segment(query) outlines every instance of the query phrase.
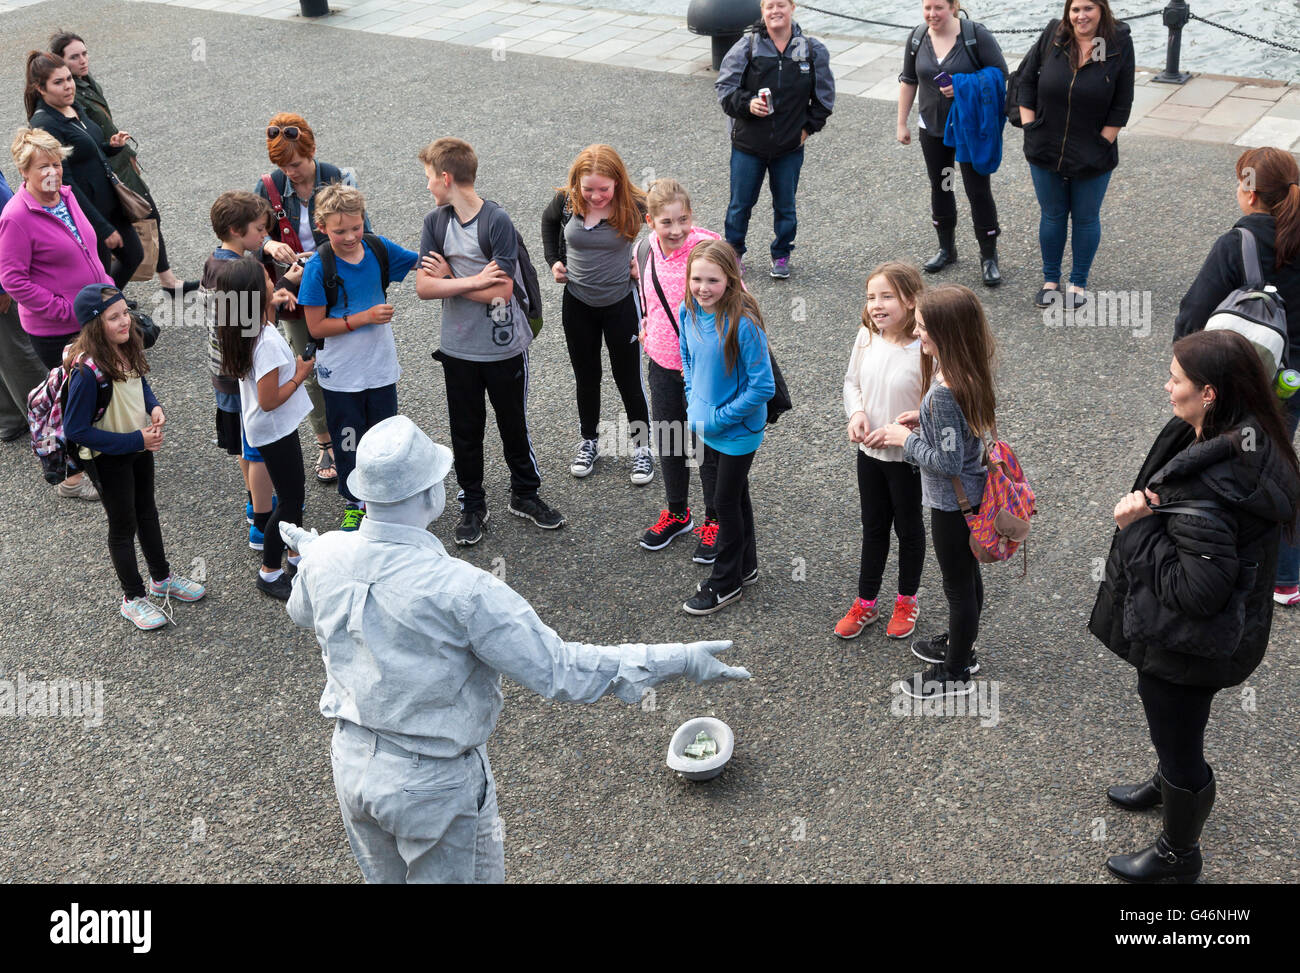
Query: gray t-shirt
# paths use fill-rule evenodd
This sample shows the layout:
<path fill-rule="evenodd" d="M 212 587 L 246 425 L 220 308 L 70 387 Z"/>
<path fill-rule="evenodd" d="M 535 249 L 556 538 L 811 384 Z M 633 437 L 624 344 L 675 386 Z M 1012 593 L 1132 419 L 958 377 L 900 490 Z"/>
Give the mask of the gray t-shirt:
<path fill-rule="evenodd" d="M 511 358 L 525 350 L 532 340 L 532 330 L 518 300 L 512 297 L 508 308 L 495 308 L 462 296 L 442 299 L 440 350 L 453 357 L 472 361 L 497 361 Z M 489 262 L 479 245 L 479 221 L 483 216 L 483 210 L 466 224 L 462 224 L 452 209 L 443 241 L 433 240 L 436 209 L 426 216 L 421 241 L 421 253 L 438 252 L 444 256 L 456 277 L 468 277 L 479 273 Z M 494 207 L 489 216 L 488 235 L 493 260 L 513 278 L 517 261 L 518 249 L 514 226 L 505 211 Z"/>
<path fill-rule="evenodd" d="M 567 290 L 574 298 L 591 307 L 608 307 L 621 301 L 634 291 L 629 268 L 635 241 L 629 241 L 604 219 L 588 230 L 583 223 L 583 218 L 575 213 L 564 226 L 568 281 Z"/>
<path fill-rule="evenodd" d="M 953 100 L 943 95 L 933 78 L 943 70 L 951 75 L 976 72 L 981 69 L 959 34 L 950 52 L 941 61 L 937 56 L 928 29 L 914 55 L 909 40 L 904 49 L 903 69 L 898 81 L 919 86 L 917 108 L 920 119 L 920 127 L 933 137 L 942 139 L 947 118 Z M 1005 78 L 1008 72 L 1005 59 L 995 38 L 982 24 L 973 24 L 979 60 L 984 67 L 998 67 Z"/>

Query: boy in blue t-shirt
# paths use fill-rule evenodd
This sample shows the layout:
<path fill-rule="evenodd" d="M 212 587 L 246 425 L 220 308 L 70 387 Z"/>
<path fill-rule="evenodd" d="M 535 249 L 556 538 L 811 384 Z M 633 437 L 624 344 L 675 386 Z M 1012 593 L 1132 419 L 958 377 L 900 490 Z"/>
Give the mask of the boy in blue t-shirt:
<path fill-rule="evenodd" d="M 395 308 L 387 303 L 379 262 L 363 240 L 365 213 L 364 197 L 358 189 L 334 183 L 317 192 L 315 207 L 316 224 L 327 236 L 335 259 L 338 282 L 337 301 L 328 307 L 319 250 L 305 266 L 296 303 L 303 307 L 309 333 L 319 346 L 316 356 L 316 373 L 325 401 L 327 425 L 336 450 L 339 491 L 346 501 L 341 530 L 356 530 L 364 516 L 364 506 L 349 490 L 346 482 L 355 465 L 355 449 L 366 431 L 379 422 L 397 414 L 396 382 L 401 374 L 391 324 Z M 387 250 L 390 282 L 402 281 L 418 261 L 418 255 L 380 236 Z"/>

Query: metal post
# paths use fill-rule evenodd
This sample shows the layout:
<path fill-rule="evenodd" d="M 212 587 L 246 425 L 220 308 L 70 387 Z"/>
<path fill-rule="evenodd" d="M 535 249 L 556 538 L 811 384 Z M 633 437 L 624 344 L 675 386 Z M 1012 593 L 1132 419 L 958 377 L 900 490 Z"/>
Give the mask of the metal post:
<path fill-rule="evenodd" d="M 1179 71 L 1181 47 L 1181 34 L 1183 27 L 1190 21 L 1190 9 L 1186 0 L 1171 0 L 1163 12 L 1163 23 L 1169 30 L 1166 66 L 1164 72 L 1153 78 L 1153 82 L 1184 85 L 1192 75 Z"/>
<path fill-rule="evenodd" d="M 306 17 L 318 17 L 325 16 L 329 14 L 328 0 L 299 0 L 301 16 Z"/>

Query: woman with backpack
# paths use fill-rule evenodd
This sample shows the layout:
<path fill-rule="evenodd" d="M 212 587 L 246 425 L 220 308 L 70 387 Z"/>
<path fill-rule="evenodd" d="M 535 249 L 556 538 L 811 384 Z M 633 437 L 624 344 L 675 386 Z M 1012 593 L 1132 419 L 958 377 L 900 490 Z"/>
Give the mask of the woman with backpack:
<path fill-rule="evenodd" d="M 60 30 L 51 37 L 48 50 L 63 59 L 71 71 L 75 82 L 77 102 L 88 118 L 100 126 L 105 137 L 112 138 L 119 130 L 113 119 L 102 88 L 90 74 L 88 49 L 83 39 L 75 33 Z M 131 145 L 123 145 L 120 152 L 110 157 L 110 165 L 123 184 L 143 197 L 154 209 L 148 218 L 156 224 L 157 242 L 156 273 L 161 286 L 178 294 L 197 290 L 200 283 L 196 280 L 182 282 L 171 269 L 161 228 L 161 217 L 156 203 L 143 179 L 135 150 Z"/>
<path fill-rule="evenodd" d="M 1100 211 L 1112 173 L 1119 163 L 1117 137 L 1128 121 L 1133 100 L 1135 60 L 1129 25 L 1115 19 L 1108 0 L 1067 0 L 1062 18 L 1050 22 L 1019 68 L 1018 100 L 1024 133 L 1024 148 L 1040 210 L 1039 238 L 1045 283 L 1035 299 L 1036 306 L 1046 308 L 1061 303 L 1071 312 L 1086 305 L 1089 273 L 1101 240 Z M 1060 295 L 1062 262 L 1068 233 L 1071 239 L 1072 261 L 1068 293 Z"/>
<path fill-rule="evenodd" d="M 956 164 L 956 147 L 944 144 L 945 127 L 954 102 L 953 74 L 972 74 L 986 67 L 997 67 L 1005 80 L 1008 68 L 998 42 L 984 26 L 962 17 L 960 0 L 925 0 L 923 7 L 925 23 L 917 27 L 904 51 L 898 107 L 897 141 L 905 146 L 912 143 L 907 121 L 914 101 L 919 97 L 919 140 L 930 183 L 932 221 L 939 238 L 939 252 L 922 266 L 927 273 L 936 273 L 957 260 L 955 237 L 957 209 L 952 177 Z M 991 192 L 990 176 L 979 173 L 971 162 L 960 163 L 964 189 L 970 204 L 975 233 L 980 251 L 983 284 L 992 287 L 1001 283 L 996 246 L 1000 230 L 996 205 Z"/>
<path fill-rule="evenodd" d="M 144 376 L 149 372 L 139 328 L 135 327 L 122 293 L 117 287 L 94 284 L 82 288 L 72 305 L 83 330 L 65 354 L 64 366 L 69 372 L 63 427 L 65 439 L 80 446 L 80 455 L 95 480 L 109 521 L 109 552 L 124 595 L 119 612 L 143 631 L 165 626 L 170 617 L 149 600 L 136 561 L 135 543 L 137 536 L 150 571 L 149 595 L 193 603 L 205 596 L 204 586 L 171 572 L 165 553 L 154 495 L 154 455 L 163 444 L 165 415 Z"/>
<path fill-rule="evenodd" d="M 734 249 L 724 241 L 702 241 L 692 249 L 687 264 L 688 293 L 678 312 L 688 424 L 703 442 L 706 458 L 717 466 L 712 498 L 719 521 L 716 556 L 710 576 L 682 606 L 689 615 L 709 615 L 740 599 L 743 588 L 757 583 L 759 577 L 754 522 L 748 478 L 757 450 L 764 439 L 769 403 L 777 389 L 761 311 L 752 295 L 744 287 Z"/>
<path fill-rule="evenodd" d="M 931 665 L 902 684 L 905 693 L 921 700 L 970 695 L 975 689 L 971 679 L 981 668 L 974 651 L 984 599 L 980 562 L 972 555 L 970 530 L 955 483 L 959 483 L 966 498 L 983 498 L 986 478 L 983 440 L 996 430 L 996 399 L 993 378 L 994 343 L 981 302 L 970 289 L 960 285 L 944 285 L 919 293 L 915 310 L 915 326 L 922 350 L 922 387 L 927 388 L 919 412 L 905 412 L 893 423 L 867 435 L 863 444 L 872 447 L 903 447 L 903 458 L 921 468 L 922 505 L 930 509 L 931 537 L 948 605 L 948 631 L 913 643 L 912 654 Z M 978 499 L 970 510 L 979 513 Z"/>
<path fill-rule="evenodd" d="M 48 52 L 30 51 L 27 58 L 24 103 L 30 126 L 44 130 L 72 151 L 65 157 L 66 182 L 72 187 L 81 209 L 94 227 L 99 260 L 116 286 L 123 287 L 129 282 L 143 258 L 143 248 L 130 216 L 115 191 L 108 159 L 121 151 L 130 135 L 122 130 L 107 138 L 99 126 L 76 101 L 77 90 L 71 71 L 61 58 Z"/>
<path fill-rule="evenodd" d="M 1182 301 L 1174 326 L 1175 340 L 1203 329 L 1213 312 L 1232 292 L 1247 285 L 1247 273 L 1243 264 L 1242 235 L 1252 235 L 1263 282 L 1275 286 L 1285 305 L 1289 340 L 1287 361 L 1291 368 L 1300 367 L 1300 168 L 1293 154 L 1271 147 L 1248 149 L 1236 161 L 1237 203 L 1244 216 L 1216 240 L 1204 264 Z M 1300 548 L 1284 537 L 1280 547 L 1274 589 L 1274 601 L 1288 607 L 1300 605 Z M 1283 411 L 1288 442 L 1293 440 L 1300 421 L 1300 393 L 1286 399 Z"/>
<path fill-rule="evenodd" d="M 316 195 L 325 185 L 339 183 L 356 188 L 353 172 L 317 160 L 314 132 L 303 117 L 294 113 L 278 113 L 269 120 L 266 132 L 266 148 L 273 170 L 259 179 L 253 191 L 269 202 L 275 214 L 271 221 L 271 240 L 264 245 L 267 254 L 289 269 L 288 279 L 292 282 L 294 262 L 300 254 L 312 254 L 329 240 L 314 218 Z M 338 478 L 332 442 L 327 426 L 324 399 L 314 372 L 307 379 L 306 388 L 313 407 L 309 416 L 319 452 L 315 466 L 316 480 L 321 483 L 335 483 Z M 279 317 L 294 353 L 300 356 L 311 339 L 301 310 L 281 308 Z M 363 222 L 366 233 L 372 229 L 366 217 Z"/>
<path fill-rule="evenodd" d="M 596 144 L 586 147 L 570 166 L 566 187 L 559 189 L 542 215 L 542 238 L 545 256 L 556 282 L 564 285 L 562 309 L 565 338 L 575 378 L 581 440 L 570 468 L 572 475 L 582 479 L 591 473 L 599 455 L 602 369 L 600 355 L 602 339 L 607 349 L 611 371 L 623 402 L 634 448 L 630 482 L 639 486 L 650 483 L 655 473 L 649 442 L 649 412 L 638 343 L 640 315 L 633 276 L 633 246 L 645 219 L 645 193 L 631 181 L 622 158 L 608 145 Z"/>
<path fill-rule="evenodd" d="M 65 348 L 81 329 L 72 306 L 80 290 L 89 284 L 112 283 L 98 257 L 95 228 L 81 209 L 73 189 L 63 183 L 63 161 L 70 151 L 45 130 L 28 128 L 17 131 L 10 149 L 23 183 L 0 213 L 0 285 L 18 307 L 18 319 L 33 352 L 48 371 L 61 364 Z M 96 501 L 100 499 L 91 480 L 78 470 L 56 486 L 58 496 Z"/>
<path fill-rule="evenodd" d="M 1135 854 L 1112 856 L 1106 864 L 1113 875 L 1130 882 L 1195 881 L 1203 865 L 1198 841 L 1215 799 L 1216 779 L 1204 756 L 1204 737 L 1215 692 L 1247 680 L 1262 659 L 1268 643 L 1273 611 L 1271 591 L 1282 527 L 1292 534 L 1300 488 L 1300 464 L 1285 431 L 1278 401 L 1256 351 L 1244 337 L 1230 330 L 1198 332 L 1175 342 L 1166 390 L 1174 415 L 1156 439 L 1132 487 L 1113 509 L 1117 527 L 1088 629 L 1110 649 L 1138 670 L 1137 686 L 1159 762 L 1152 780 L 1109 788 L 1110 801 L 1132 810 L 1162 807 L 1163 829 L 1153 845 Z"/>

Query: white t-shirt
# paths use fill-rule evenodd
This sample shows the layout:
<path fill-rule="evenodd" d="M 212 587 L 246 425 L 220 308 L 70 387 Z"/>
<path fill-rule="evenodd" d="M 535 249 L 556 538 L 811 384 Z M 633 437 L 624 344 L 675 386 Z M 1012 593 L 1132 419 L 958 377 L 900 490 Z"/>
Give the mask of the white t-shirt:
<path fill-rule="evenodd" d="M 297 230 L 299 241 L 302 247 L 302 252 L 314 252 L 316 248 L 315 240 L 312 231 L 309 203 L 301 201 L 299 223 Z"/>
<path fill-rule="evenodd" d="M 250 445 L 258 447 L 273 443 L 294 431 L 312 409 L 311 402 L 304 388 L 300 384 L 286 402 L 270 412 L 263 411 L 258 401 L 257 381 L 274 369 L 278 369 L 279 384 L 283 385 L 292 379 L 295 371 L 295 357 L 287 342 L 274 327 L 265 324 L 254 347 L 252 371 L 240 380 L 240 396 L 245 435 Z"/>
<path fill-rule="evenodd" d="M 893 422 L 900 413 L 919 409 L 923 394 L 919 338 L 903 348 L 871 332 L 865 327 L 859 327 L 844 382 L 844 406 L 847 419 L 859 410 L 865 412 L 872 431 Z M 884 461 L 903 461 L 903 449 L 899 447 L 869 448 L 861 444 L 860 449 L 869 456 Z"/>

